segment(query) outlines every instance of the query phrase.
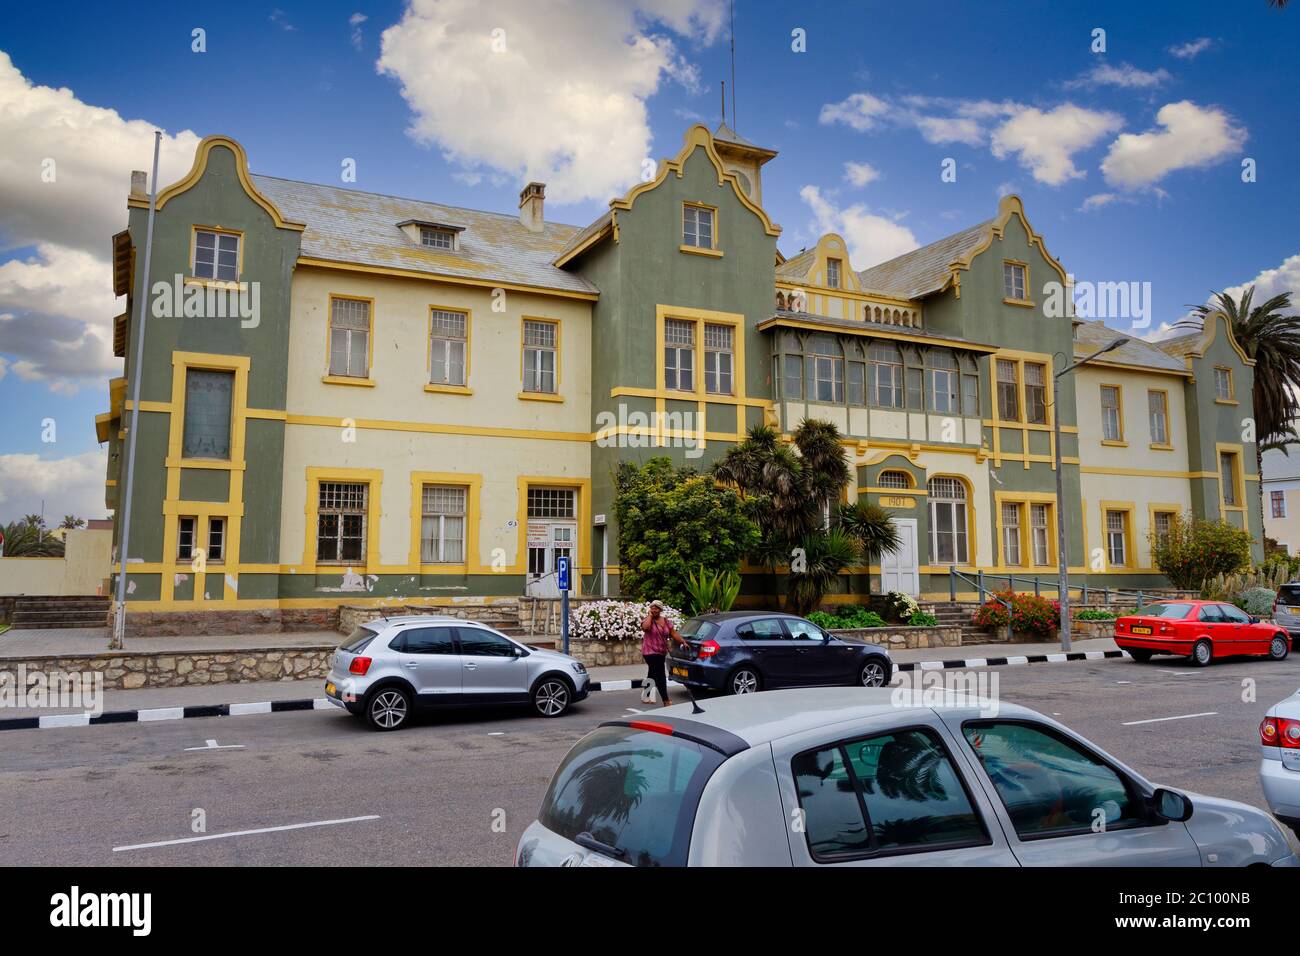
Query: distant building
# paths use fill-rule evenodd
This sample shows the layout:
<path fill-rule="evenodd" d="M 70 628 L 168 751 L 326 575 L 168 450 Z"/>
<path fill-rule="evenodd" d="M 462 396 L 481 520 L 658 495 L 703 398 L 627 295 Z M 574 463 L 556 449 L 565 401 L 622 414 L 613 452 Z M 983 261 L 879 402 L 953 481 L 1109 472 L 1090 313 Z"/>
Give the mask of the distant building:
<path fill-rule="evenodd" d="M 1292 555 L 1300 553 L 1300 444 L 1291 444 L 1286 450 L 1270 449 L 1262 455 L 1262 487 L 1265 535 L 1277 542 L 1279 546 Z"/>
<path fill-rule="evenodd" d="M 243 148 L 225 136 L 204 139 L 188 176 L 159 193 L 152 276 L 140 275 L 149 203 L 142 177 L 133 178 L 128 229 L 114 237 L 115 291 L 130 298 L 113 336 L 126 373 L 109 384 L 110 410 L 96 419 L 100 439 L 110 443 L 107 503 L 118 508 L 130 379 L 143 375 L 129 573 L 132 618 L 218 613 L 226 627 L 274 618 L 287 627 L 324 625 L 340 603 L 445 603 L 465 596 L 554 595 L 557 556 L 575 558 L 581 594 L 618 594 L 619 558 L 611 475 L 618 461 L 664 455 L 703 470 L 762 422 L 789 434 L 805 416 L 836 423 L 854 476 L 847 498 L 874 501 L 893 513 L 905 540 L 901 552 L 844 578 L 844 592 L 863 582 L 946 600 L 952 571 L 1054 580 L 1058 521 L 1066 521 L 1072 580 L 1100 587 L 1155 587 L 1165 582 L 1151 564 L 1149 540 L 1177 512 L 1225 518 L 1260 535 L 1254 447 L 1242 438 L 1254 371 L 1225 322 L 1212 316 L 1202 331 L 1156 345 L 1137 339 L 1065 378 L 1059 410 L 1051 403 L 1054 373 L 1114 340 L 1116 331 L 1047 306 L 1068 296 L 1068 278 L 1014 195 L 1003 198 L 992 218 L 880 265 L 855 270 L 842 237 L 833 234 L 786 258 L 762 202 L 762 167 L 777 155 L 726 128 L 691 127 L 680 152 L 584 228 L 546 220 L 542 184 L 525 186 L 518 217 L 250 174 Z M 1059 515 L 1055 493 L 1053 419 L 1060 416 L 1066 506 Z M 132 324 L 147 291 L 150 311 L 143 353 L 136 355 Z M 741 601 L 762 603 L 768 577 L 748 575 Z"/>

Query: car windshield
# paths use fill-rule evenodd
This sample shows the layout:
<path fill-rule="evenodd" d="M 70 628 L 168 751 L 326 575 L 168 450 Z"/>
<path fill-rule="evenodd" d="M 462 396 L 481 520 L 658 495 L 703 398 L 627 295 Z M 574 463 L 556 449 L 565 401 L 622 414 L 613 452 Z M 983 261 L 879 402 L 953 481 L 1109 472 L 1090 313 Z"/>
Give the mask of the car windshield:
<path fill-rule="evenodd" d="M 636 866 L 685 866 L 697 804 L 706 780 L 723 760 L 717 751 L 683 739 L 630 727 L 613 726 L 599 728 L 576 745 L 556 772 L 539 813 L 540 822 L 554 832 L 574 842 L 581 833 L 615 849 L 617 858 Z"/>
<path fill-rule="evenodd" d="M 353 654 L 360 653 L 377 635 L 376 631 L 359 625 L 349 636 L 340 649 Z"/>
<path fill-rule="evenodd" d="M 1185 617 L 1191 608 L 1191 604 L 1181 603 L 1169 603 L 1165 604 L 1154 604 L 1144 608 L 1140 612 L 1142 616 L 1155 617 L 1165 619 L 1181 619 Z"/>
<path fill-rule="evenodd" d="M 679 632 L 684 637 L 699 640 L 706 640 L 718 631 L 720 627 L 717 623 L 699 618 L 691 618 L 684 623 Z"/>

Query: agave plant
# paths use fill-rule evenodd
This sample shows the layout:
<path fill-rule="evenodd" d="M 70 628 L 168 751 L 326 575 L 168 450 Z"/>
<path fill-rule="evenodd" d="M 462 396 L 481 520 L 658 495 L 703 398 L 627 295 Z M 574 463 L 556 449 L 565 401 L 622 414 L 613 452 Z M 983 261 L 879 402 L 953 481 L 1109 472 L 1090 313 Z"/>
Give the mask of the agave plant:
<path fill-rule="evenodd" d="M 741 581 L 740 575 L 733 569 L 709 571 L 701 565 L 697 573 L 688 574 L 687 590 L 692 602 L 692 613 L 698 614 L 727 611 L 731 608 L 739 592 Z"/>

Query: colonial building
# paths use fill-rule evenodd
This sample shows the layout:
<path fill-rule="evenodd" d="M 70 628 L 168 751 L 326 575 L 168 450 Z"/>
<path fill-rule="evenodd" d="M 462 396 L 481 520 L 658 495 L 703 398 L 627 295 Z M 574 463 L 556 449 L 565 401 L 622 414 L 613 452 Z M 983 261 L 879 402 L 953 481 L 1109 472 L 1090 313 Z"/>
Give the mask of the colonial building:
<path fill-rule="evenodd" d="M 572 556 L 583 594 L 617 594 L 619 562 L 610 477 L 617 461 L 663 455 L 704 470 L 759 422 L 789 431 L 807 416 L 837 424 L 857 480 L 849 493 L 892 510 L 905 546 L 871 571 L 877 585 L 946 599 L 951 571 L 1050 578 L 1056 567 L 1056 522 L 1066 521 L 1072 579 L 1098 586 L 1157 586 L 1148 540 L 1174 512 L 1226 517 L 1260 535 L 1254 448 L 1241 423 L 1250 416 L 1251 366 L 1224 321 L 1211 317 L 1202 332 L 1156 346 L 1136 339 L 1065 377 L 1058 409 L 1051 400 L 1054 373 L 1115 339 L 1116 332 L 1050 305 L 1069 300 L 1068 279 L 1014 196 L 1003 198 L 993 218 L 883 264 L 855 272 L 842 237 L 830 235 L 787 259 L 762 202 L 762 167 L 776 156 L 725 128 L 692 127 L 679 153 L 585 228 L 546 221 L 542 183 L 524 188 L 517 217 L 251 174 L 242 147 L 223 136 L 203 140 L 189 176 L 159 192 L 150 277 L 141 273 L 149 203 L 142 175 L 133 176 L 128 229 L 114 237 L 115 289 L 128 303 L 115 328 L 115 352 L 127 361 L 96 428 L 111 448 L 107 504 L 117 510 L 133 377 L 142 381 L 128 576 L 131 616 L 203 611 L 230 625 L 251 614 L 290 626 L 323 622 L 340 603 L 441 603 L 468 596 L 553 595 L 556 557 Z M 1066 504 L 1059 514 L 1055 493 L 1053 422 L 1059 414 Z M 144 350 L 135 352 L 138 303 L 148 296 Z M 756 576 L 744 599 L 763 600 Z"/>

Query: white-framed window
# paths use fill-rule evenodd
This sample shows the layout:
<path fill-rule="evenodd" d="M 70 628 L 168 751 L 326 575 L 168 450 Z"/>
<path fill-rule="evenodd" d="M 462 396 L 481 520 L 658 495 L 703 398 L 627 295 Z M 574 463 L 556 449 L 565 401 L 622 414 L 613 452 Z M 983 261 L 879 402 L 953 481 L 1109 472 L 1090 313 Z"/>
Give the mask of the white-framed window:
<path fill-rule="evenodd" d="M 695 322 L 666 318 L 664 330 L 665 352 L 665 388 L 683 391 L 694 391 Z"/>
<path fill-rule="evenodd" d="M 1031 539 L 1033 555 L 1033 563 L 1038 566 L 1047 566 L 1050 562 L 1049 515 L 1049 509 L 1047 504 L 1031 503 L 1030 508 Z"/>
<path fill-rule="evenodd" d="M 317 538 L 317 561 L 327 563 L 344 563 L 365 561 L 368 485 L 364 483 L 321 481 L 318 491 Z"/>
<path fill-rule="evenodd" d="M 999 358 L 996 362 L 996 375 L 999 418 L 1004 421 L 1020 421 L 1019 402 L 1019 384 L 1017 362 Z"/>
<path fill-rule="evenodd" d="M 428 226 L 420 227 L 421 242 L 423 246 L 436 249 L 449 251 L 455 249 L 455 233 L 451 230 Z"/>
<path fill-rule="evenodd" d="M 846 365 L 847 373 L 847 396 L 849 404 L 856 406 L 864 406 L 866 402 L 866 391 L 865 387 L 866 373 L 866 364 L 859 361 L 848 361 Z"/>
<path fill-rule="evenodd" d="M 902 408 L 904 403 L 904 370 L 902 353 L 898 347 L 890 342 L 873 341 L 868 350 L 868 399 L 871 404 L 892 408 Z"/>
<path fill-rule="evenodd" d="M 1280 490 L 1270 490 L 1270 497 L 1271 516 L 1274 518 L 1283 518 L 1287 517 L 1287 505 L 1285 497 L 1285 492 Z"/>
<path fill-rule="evenodd" d="M 194 277 L 222 281 L 238 281 L 239 257 L 241 239 L 240 235 L 196 228 L 194 239 L 195 245 L 194 250 L 193 273 Z"/>
<path fill-rule="evenodd" d="M 1234 396 L 1234 390 L 1231 370 L 1227 368 L 1215 367 L 1214 372 L 1215 399 L 1222 401 L 1231 401 Z"/>
<path fill-rule="evenodd" d="M 910 489 L 911 485 L 909 477 L 905 472 L 895 470 L 881 471 L 878 480 L 879 487 L 898 489 Z"/>
<path fill-rule="evenodd" d="M 459 563 L 465 561 L 466 518 L 468 493 L 466 487 L 425 484 L 422 488 L 421 563 Z"/>
<path fill-rule="evenodd" d="M 439 385 L 465 386 L 467 382 L 468 328 L 468 314 L 463 312 L 433 308 L 430 313 L 430 384 Z"/>
<path fill-rule="evenodd" d="M 525 320 L 523 331 L 523 391 L 554 394 L 557 390 L 557 362 L 558 326 L 554 322 L 531 320 Z"/>
<path fill-rule="evenodd" d="M 704 327 L 704 372 L 706 393 L 728 395 L 733 394 L 734 360 L 734 349 L 733 344 L 734 330 L 732 326 L 718 324 L 706 323 Z"/>
<path fill-rule="evenodd" d="M 213 563 L 221 563 L 224 558 L 224 550 L 226 525 L 224 517 L 210 517 L 208 521 L 208 529 L 207 560 Z"/>
<path fill-rule="evenodd" d="M 962 357 L 963 372 L 961 377 L 962 383 L 962 413 L 967 416 L 976 417 L 980 416 L 980 381 L 978 369 L 978 361 L 972 356 L 966 355 Z"/>
<path fill-rule="evenodd" d="M 1004 298 L 1020 301 L 1027 301 L 1027 283 L 1026 266 L 1020 263 L 1004 262 L 1003 270 L 1004 286 Z"/>
<path fill-rule="evenodd" d="M 1168 420 L 1167 397 L 1165 391 L 1153 390 L 1148 390 L 1150 442 L 1154 444 L 1168 444 Z"/>
<path fill-rule="evenodd" d="M 784 359 L 784 364 L 782 382 L 782 397 L 787 400 L 798 401 L 803 398 L 803 356 L 798 354 L 785 354 Z"/>
<path fill-rule="evenodd" d="M 1026 362 L 1023 367 L 1026 414 L 1026 422 L 1033 424 L 1047 424 L 1047 406 L 1046 402 L 1047 384 L 1047 370 L 1045 365 L 1040 363 Z"/>
<path fill-rule="evenodd" d="M 367 378 L 369 374 L 369 356 L 371 328 L 371 303 L 367 300 L 333 297 L 330 301 L 330 341 L 329 374 L 333 376 Z"/>
<path fill-rule="evenodd" d="M 1113 567 L 1122 567 L 1127 565 L 1127 513 L 1119 510 L 1107 510 L 1105 514 L 1107 549 L 1108 564 Z"/>
<path fill-rule="evenodd" d="M 808 358 L 812 372 L 811 380 L 812 394 L 808 397 L 813 401 L 838 404 L 844 402 L 844 368 L 843 359 L 840 355 L 818 354 L 810 354 Z"/>
<path fill-rule="evenodd" d="M 927 485 L 930 513 L 931 558 L 935 564 L 964 564 L 968 562 L 967 521 L 967 497 L 965 484 L 955 478 L 940 476 L 930 479 Z"/>
<path fill-rule="evenodd" d="M 527 517 L 541 519 L 571 519 L 575 517 L 576 499 L 576 492 L 572 489 L 537 487 L 529 487 L 527 494 Z"/>
<path fill-rule="evenodd" d="M 958 406 L 960 377 L 956 358 L 948 351 L 931 351 L 926 357 L 926 369 L 928 401 L 928 409 L 933 412 L 957 414 L 959 410 Z"/>
<path fill-rule="evenodd" d="M 838 290 L 841 286 L 841 269 L 842 263 L 840 259 L 836 258 L 827 258 L 827 286 Z"/>
<path fill-rule="evenodd" d="M 1237 473 L 1237 457 L 1234 453 L 1226 452 L 1220 452 L 1220 470 L 1222 490 L 1223 506 L 1235 507 L 1241 504 L 1238 498 L 1236 477 Z"/>
<path fill-rule="evenodd" d="M 177 523 L 177 556 L 179 560 L 189 561 L 194 558 L 196 543 L 196 527 L 197 519 L 192 516 L 180 516 Z"/>
<path fill-rule="evenodd" d="M 1021 530 L 1020 526 L 1021 518 L 1021 506 L 1017 503 L 1003 503 L 1001 507 L 1002 513 L 1002 528 L 1004 564 L 1011 567 L 1019 566 L 1021 562 Z"/>
<path fill-rule="evenodd" d="M 683 210 L 683 245 L 693 247 L 710 249 L 714 248 L 714 211 L 709 208 L 684 203 Z"/>
<path fill-rule="evenodd" d="M 1101 385 L 1100 390 L 1100 403 L 1102 415 L 1102 434 L 1104 440 L 1113 441 L 1121 441 L 1123 436 L 1122 427 L 1120 390 L 1118 386 L 1108 385 Z"/>
<path fill-rule="evenodd" d="M 235 376 L 233 371 L 193 368 L 186 368 L 185 403 L 182 440 L 182 457 L 221 460 L 230 460 L 232 405 Z"/>

